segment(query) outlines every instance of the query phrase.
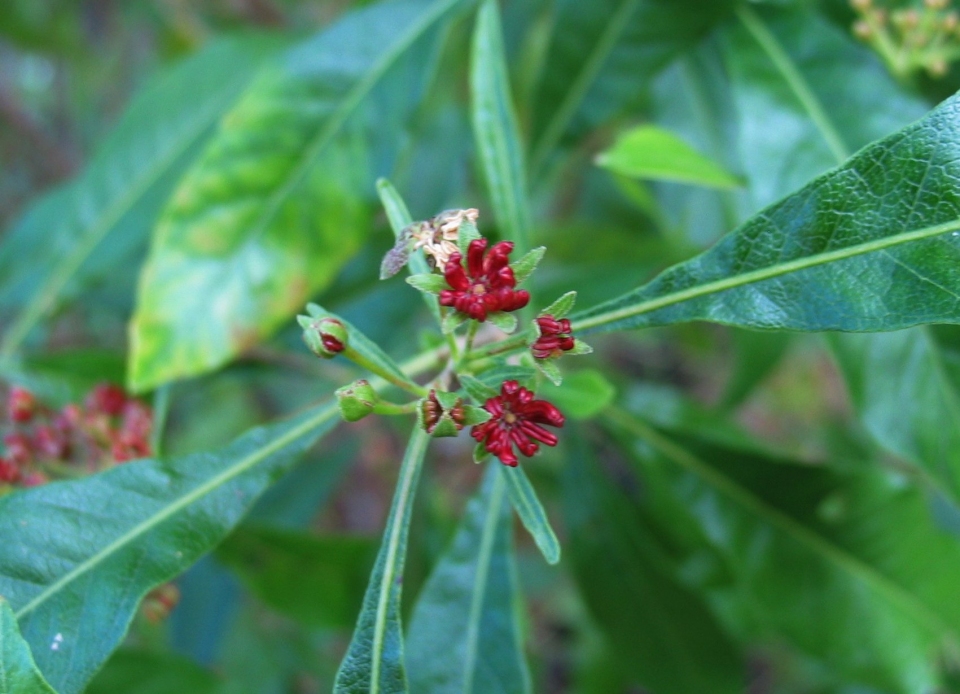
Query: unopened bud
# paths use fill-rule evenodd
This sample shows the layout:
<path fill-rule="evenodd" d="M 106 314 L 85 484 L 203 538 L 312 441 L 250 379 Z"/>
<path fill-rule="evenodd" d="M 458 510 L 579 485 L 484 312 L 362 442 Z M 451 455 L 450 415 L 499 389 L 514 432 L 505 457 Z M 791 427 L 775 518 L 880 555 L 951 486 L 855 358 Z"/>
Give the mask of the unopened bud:
<path fill-rule="evenodd" d="M 465 410 L 461 399 L 456 394 L 431 390 L 428 396 L 422 400 L 418 412 L 421 427 L 433 437 L 454 437 L 463 429 L 465 422 Z"/>
<path fill-rule="evenodd" d="M 335 392 L 342 418 L 346 421 L 351 422 L 360 420 L 373 412 L 378 396 L 368 381 L 362 379 L 339 389 Z"/>
<path fill-rule="evenodd" d="M 30 421 L 35 413 L 37 404 L 34 395 L 26 389 L 18 386 L 12 386 L 8 395 L 7 404 L 8 416 L 13 422 L 20 423 L 25 423 Z"/>
<path fill-rule="evenodd" d="M 851 6 L 856 10 L 862 12 L 868 10 L 872 5 L 872 0 L 850 0 Z"/>
<path fill-rule="evenodd" d="M 924 0 L 925 7 L 931 10 L 942 10 L 946 8 L 949 0 Z"/>
<path fill-rule="evenodd" d="M 954 31 L 957 27 L 960 22 L 960 18 L 956 12 L 949 12 L 944 16 L 943 21 L 943 26 L 944 30 L 949 31 Z"/>
<path fill-rule="evenodd" d="M 861 20 L 856 22 L 853 27 L 853 32 L 856 37 L 862 40 L 867 40 L 873 35 L 873 31 L 869 24 L 865 21 Z"/>
<path fill-rule="evenodd" d="M 298 320 L 303 329 L 303 339 L 312 352 L 318 356 L 325 358 L 331 358 L 345 349 L 347 345 L 347 330 L 341 321 L 331 317 L 313 318 L 299 315 Z"/>

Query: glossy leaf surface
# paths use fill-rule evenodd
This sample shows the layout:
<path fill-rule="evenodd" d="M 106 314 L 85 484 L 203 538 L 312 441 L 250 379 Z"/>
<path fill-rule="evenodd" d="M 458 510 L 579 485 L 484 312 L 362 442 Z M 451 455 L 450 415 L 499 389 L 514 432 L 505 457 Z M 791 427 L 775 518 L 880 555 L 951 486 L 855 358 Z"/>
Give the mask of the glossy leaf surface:
<path fill-rule="evenodd" d="M 18 628 L 16 619 L 8 602 L 0 597 L 0 694 L 56 694 L 54 690 L 43 677 L 34 662 L 29 646 L 22 637 Z M 54 647 L 55 643 L 49 646 Z"/>
<path fill-rule="evenodd" d="M 636 418 L 618 417 L 618 424 L 641 442 L 633 448 L 646 484 L 649 511 L 669 537 L 710 562 L 702 567 L 700 588 L 712 593 L 737 628 L 756 638 L 788 638 L 795 646 L 825 663 L 843 676 L 885 690 L 916 692 L 935 690 L 938 679 L 936 650 L 956 642 L 960 633 L 960 612 L 951 594 L 960 574 L 960 550 L 954 538 L 935 524 L 923 493 L 890 474 L 864 468 L 845 473 L 791 461 L 731 443 L 705 441 L 696 434 L 664 435 Z"/>
<path fill-rule="evenodd" d="M 398 694 L 408 692 L 400 609 L 403 569 L 414 499 L 429 438 L 419 426 L 415 426 L 401 465 L 398 482 L 377 560 L 370 577 L 360 613 L 350 645 L 337 674 L 334 690 L 337 694 Z"/>
<path fill-rule="evenodd" d="M 530 675 L 524 657 L 518 619 L 519 588 L 514 564 L 510 506 L 506 497 L 506 484 L 499 470 L 500 463 L 489 463 L 480 491 L 468 504 L 452 543 L 440 560 L 422 591 L 413 612 L 407 640 L 411 691 L 427 694 L 477 694 L 486 693 L 521 694 L 531 691 Z"/>
<path fill-rule="evenodd" d="M 788 186 L 821 173 L 871 136 L 880 137 L 916 116 L 923 107 L 894 83 L 872 55 L 807 12 L 788 11 L 747 17 L 728 48 L 734 94 L 745 120 L 740 129 L 740 144 L 754 202 L 768 201 L 789 191 Z M 955 506 L 960 495 L 960 460 L 955 439 L 960 413 L 960 396 L 946 369 L 947 355 L 927 328 L 878 335 L 836 334 L 830 340 L 854 404 L 868 432 L 881 446 L 924 470 Z"/>
<path fill-rule="evenodd" d="M 504 50 L 499 9 L 496 0 L 485 0 L 479 9 L 472 47 L 471 84 L 472 116 L 474 135 L 495 215 L 506 237 L 516 243 L 518 255 L 528 250 L 530 245 L 531 215 L 527 198 L 526 169 L 523 147 L 513 106 Z"/>
<path fill-rule="evenodd" d="M 4 327 L 0 356 L 13 355 L 37 324 L 90 281 L 117 273 L 116 263 L 129 262 L 130 255 L 144 250 L 153 223 L 180 176 L 189 165 L 215 123 L 232 104 L 279 43 L 275 40 L 233 38 L 216 41 L 199 53 L 153 78 L 133 101 L 118 124 L 78 179 L 41 198 L 5 236 L 0 249 L 0 306 L 23 305 L 15 319 Z"/>
<path fill-rule="evenodd" d="M 696 150 L 675 134 L 657 126 L 644 125 L 636 127 L 621 134 L 613 146 L 597 156 L 596 163 L 600 166 L 622 175 L 648 180 L 671 181 L 722 189 L 737 188 L 741 183 L 716 163 Z"/>
<path fill-rule="evenodd" d="M 520 466 L 512 467 L 501 465 L 501 472 L 506 481 L 509 498 L 523 525 L 533 538 L 548 564 L 555 564 L 560 561 L 561 547 L 544 508 L 524 469 Z"/>
<path fill-rule="evenodd" d="M 642 97 L 642 83 L 664 67 L 685 49 L 690 48 L 729 14 L 732 3 L 722 0 L 706 4 L 695 0 L 664 2 L 660 0 L 605 0 L 587 3 L 576 0 L 562 0 L 556 4 L 551 43 L 547 53 L 546 66 L 536 97 L 535 144 L 532 164 L 535 170 L 539 170 L 562 138 L 571 131 L 580 132 L 636 105 Z"/>
<path fill-rule="evenodd" d="M 376 545 L 365 537 L 317 536 L 302 532 L 243 525 L 215 552 L 218 559 L 235 570 L 249 590 L 272 609 L 309 626 L 348 629 L 353 625 L 363 597 L 363 586 L 376 557 Z"/>
<path fill-rule="evenodd" d="M 325 31 L 288 52 L 277 66 L 260 76 L 224 120 L 210 145 L 182 182 L 162 217 L 142 280 L 132 330 L 131 386 L 139 390 L 215 368 L 270 334 L 316 291 L 330 283 L 343 263 L 358 249 L 370 217 L 364 201 L 369 181 L 383 171 L 374 150 L 378 145 L 395 154 L 398 134 L 416 103 L 431 64 L 432 46 L 443 24 L 460 0 L 392 0 L 353 12 Z M 416 88 L 397 89 L 393 78 L 408 78 Z"/>
<path fill-rule="evenodd" d="M 960 248 L 960 201 L 955 184 L 958 173 L 953 147 L 960 141 L 960 98 L 954 97 L 916 124 L 860 152 L 847 163 L 755 216 L 704 254 L 665 272 L 646 286 L 583 314 L 575 326 L 608 330 L 699 320 L 762 328 L 863 331 L 894 330 L 928 322 L 960 322 L 960 273 L 956 271 Z"/>
<path fill-rule="evenodd" d="M 142 598 L 150 589 L 178 575 L 222 540 L 272 481 L 294 463 L 298 456 L 337 421 L 335 406 L 322 406 L 289 421 L 253 429 L 220 451 L 185 456 L 168 462 L 153 460 L 134 461 L 82 480 L 53 483 L 0 498 L 0 531 L 7 540 L 0 547 L 0 592 L 10 600 L 26 640 L 34 647 L 39 668 L 61 694 L 81 691 L 93 673 L 121 641 Z"/>
<path fill-rule="evenodd" d="M 625 672 L 648 689 L 665 694 L 695 694 L 706 691 L 732 694 L 743 691 L 745 668 L 730 636 L 725 632 L 701 595 L 682 583 L 678 567 L 672 566 L 669 548 L 658 538 L 644 518 L 637 499 L 626 490 L 618 489 L 604 473 L 603 462 L 576 439 L 564 473 L 564 517 L 571 536 L 569 550 L 573 571 L 586 604 L 609 642 L 610 650 Z"/>

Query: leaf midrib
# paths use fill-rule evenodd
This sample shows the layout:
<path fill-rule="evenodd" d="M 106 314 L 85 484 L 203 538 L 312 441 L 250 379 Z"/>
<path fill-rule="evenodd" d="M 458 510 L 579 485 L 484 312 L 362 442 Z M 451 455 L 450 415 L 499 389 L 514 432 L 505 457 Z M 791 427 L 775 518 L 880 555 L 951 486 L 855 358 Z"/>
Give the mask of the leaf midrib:
<path fill-rule="evenodd" d="M 391 525 L 387 543 L 388 552 L 385 559 L 384 574 L 381 581 L 374 624 L 374 630 L 371 652 L 370 694 L 380 694 L 380 667 L 383 659 L 382 653 L 390 602 L 390 595 L 395 581 L 397 570 L 397 559 L 401 537 L 409 526 L 412 503 L 415 490 L 414 483 L 418 479 L 429 438 L 419 427 L 415 427 L 402 465 L 397 492 L 397 503 L 391 511 Z"/>
<path fill-rule="evenodd" d="M 639 4 L 639 0 L 624 0 L 613 15 L 577 76 L 566 96 L 545 129 L 531 156 L 531 170 L 535 179 L 545 163 L 550 151 L 563 134 L 571 118 L 593 83 L 626 27 L 628 21 Z"/>
<path fill-rule="evenodd" d="M 504 491 L 504 480 L 500 470 L 494 472 L 494 480 L 486 510 L 487 514 L 482 530 L 480 547 L 477 560 L 477 569 L 475 573 L 468 619 L 468 629 L 466 638 L 463 687 L 463 694 L 472 694 L 475 677 L 475 670 L 479 646 L 480 625 L 494 543 L 499 523 Z"/>
<path fill-rule="evenodd" d="M 78 577 L 91 570 L 121 549 L 158 526 L 188 506 L 257 465 L 270 455 L 275 453 L 336 415 L 339 410 L 331 404 L 324 407 L 315 415 L 256 451 L 243 458 L 235 464 L 197 487 L 157 513 L 145 519 L 52 583 L 14 614 L 20 620 L 55 595 Z"/>
<path fill-rule="evenodd" d="M 619 309 L 576 320 L 572 324 L 575 330 L 587 330 L 609 323 L 637 316 L 707 295 L 732 289 L 826 264 L 851 258 L 896 246 L 933 237 L 960 230 L 960 218 L 933 226 L 892 235 L 835 250 L 803 257 L 795 260 L 706 283 L 668 294 Z"/>
<path fill-rule="evenodd" d="M 607 410 L 609 421 L 648 443 L 668 460 L 692 473 L 743 509 L 748 510 L 838 568 L 844 573 L 871 586 L 935 631 L 960 637 L 955 628 L 941 619 L 937 613 L 896 582 L 879 572 L 871 565 L 803 525 L 714 468 L 628 412 L 615 406 Z"/>
<path fill-rule="evenodd" d="M 171 147 L 167 155 L 159 159 L 155 166 L 146 170 L 139 182 L 135 182 L 129 189 L 105 210 L 87 238 L 73 253 L 69 255 L 56 267 L 48 280 L 37 292 L 17 318 L 5 336 L 0 353 L 0 357 L 12 356 L 35 324 L 50 308 L 65 285 L 99 245 L 110 231 L 139 201 L 154 184 L 168 171 L 173 162 L 177 161 L 190 146 L 197 141 L 229 101 L 236 97 L 236 89 L 214 103 L 196 119 L 194 126 L 186 129 L 180 143 Z"/>
<path fill-rule="evenodd" d="M 765 51 L 812 120 L 833 153 L 837 164 L 841 164 L 849 155 L 849 150 L 838 130 L 832 122 L 800 70 L 755 12 L 746 6 L 741 6 L 738 11 L 739 18 Z M 918 326 L 928 346 L 931 360 L 938 375 L 938 384 L 956 421 L 960 422 L 960 400 L 956 391 L 948 385 L 944 371 L 939 347 L 927 326 Z M 916 461 L 925 482 L 956 504 L 960 503 L 955 486 L 947 487 L 939 477 L 927 474 L 924 461 Z"/>
<path fill-rule="evenodd" d="M 529 215 L 525 202 L 526 191 L 525 168 L 519 144 L 516 140 L 517 126 L 512 106 L 501 36 L 501 25 L 496 0 L 487 0 L 481 8 L 478 23 L 472 76 L 475 105 L 473 115 L 475 131 L 488 137 L 478 136 L 481 145 L 485 139 L 490 146 L 492 157 L 492 170 L 488 173 L 490 187 L 500 189 L 499 197 L 503 200 L 505 209 L 502 215 L 511 238 L 517 245 L 518 253 L 525 253 L 529 248 Z M 518 156 L 516 162 L 511 154 L 511 138 Z M 481 147 L 481 156 L 486 159 L 485 148 Z"/>

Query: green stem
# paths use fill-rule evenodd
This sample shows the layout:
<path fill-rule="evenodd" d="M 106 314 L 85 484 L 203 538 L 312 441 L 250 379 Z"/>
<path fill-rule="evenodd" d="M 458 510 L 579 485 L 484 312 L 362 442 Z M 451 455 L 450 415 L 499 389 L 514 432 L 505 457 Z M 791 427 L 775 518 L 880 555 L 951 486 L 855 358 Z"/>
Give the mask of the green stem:
<path fill-rule="evenodd" d="M 167 418 L 169 413 L 171 397 L 170 394 L 171 384 L 166 384 L 157 388 L 154 394 L 153 403 L 153 418 L 150 436 L 150 451 L 153 456 L 159 458 L 161 454 L 162 440 Z"/>
<path fill-rule="evenodd" d="M 402 404 L 393 403 L 388 401 L 381 400 L 374 404 L 373 412 L 380 415 L 393 416 L 411 414 L 416 412 L 416 408 L 420 401 L 418 400 Z"/>
<path fill-rule="evenodd" d="M 399 378 L 394 374 L 369 359 L 348 345 L 342 354 L 359 366 L 371 372 L 385 381 L 397 387 L 410 393 L 421 397 L 427 394 L 427 389 L 411 381 Z"/>

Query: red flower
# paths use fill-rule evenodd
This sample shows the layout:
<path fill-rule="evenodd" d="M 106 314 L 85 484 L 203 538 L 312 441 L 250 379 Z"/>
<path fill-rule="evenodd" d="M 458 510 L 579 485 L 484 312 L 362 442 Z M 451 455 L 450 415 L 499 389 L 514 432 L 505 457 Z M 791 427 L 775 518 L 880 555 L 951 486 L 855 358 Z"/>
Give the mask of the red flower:
<path fill-rule="evenodd" d="M 514 444 L 524 456 L 531 457 L 539 448 L 537 441 L 553 447 L 557 444 L 557 437 L 539 425 L 544 424 L 559 428 L 563 426 L 565 419 L 561 412 L 548 401 L 534 399 L 534 393 L 511 380 L 503 382 L 500 395 L 487 400 L 483 407 L 493 416 L 487 422 L 474 426 L 471 433 L 474 439 L 483 443 L 487 451 L 498 457 L 503 464 L 516 467 L 518 460 L 513 448 Z"/>
<path fill-rule="evenodd" d="M 568 351 L 574 348 L 575 344 L 571 329 L 570 321 L 566 319 L 557 320 L 551 315 L 547 314 L 537 318 L 536 322 L 540 331 L 540 337 L 530 346 L 534 356 L 538 359 L 546 359 L 560 356 L 564 351 Z"/>
<path fill-rule="evenodd" d="M 14 386 L 9 391 L 7 403 L 7 410 L 10 418 L 13 422 L 22 423 L 30 422 L 36 410 L 36 401 L 34 395 L 29 391 L 22 387 Z"/>
<path fill-rule="evenodd" d="M 86 404 L 88 410 L 112 416 L 120 415 L 127 400 L 126 393 L 120 387 L 110 384 L 98 384 L 88 396 Z"/>
<path fill-rule="evenodd" d="M 513 249 L 513 243 L 505 241 L 497 242 L 484 257 L 487 246 L 487 239 L 472 240 L 468 247 L 466 270 L 463 266 L 461 253 L 452 253 L 444 269 L 444 276 L 451 290 L 440 291 L 439 298 L 441 306 L 452 307 L 478 321 L 485 321 L 489 312 L 499 311 L 514 311 L 526 306 L 530 298 L 528 291 L 515 289 L 517 281 L 509 264 L 509 256 Z"/>
<path fill-rule="evenodd" d="M 25 435 L 20 433 L 9 433 L 2 438 L 7 451 L 7 459 L 13 464 L 18 467 L 29 464 L 33 458 L 31 442 L 29 438 Z"/>
<path fill-rule="evenodd" d="M 20 471 L 18 466 L 11 461 L 0 456 L 0 483 L 16 483 L 20 477 Z"/>

